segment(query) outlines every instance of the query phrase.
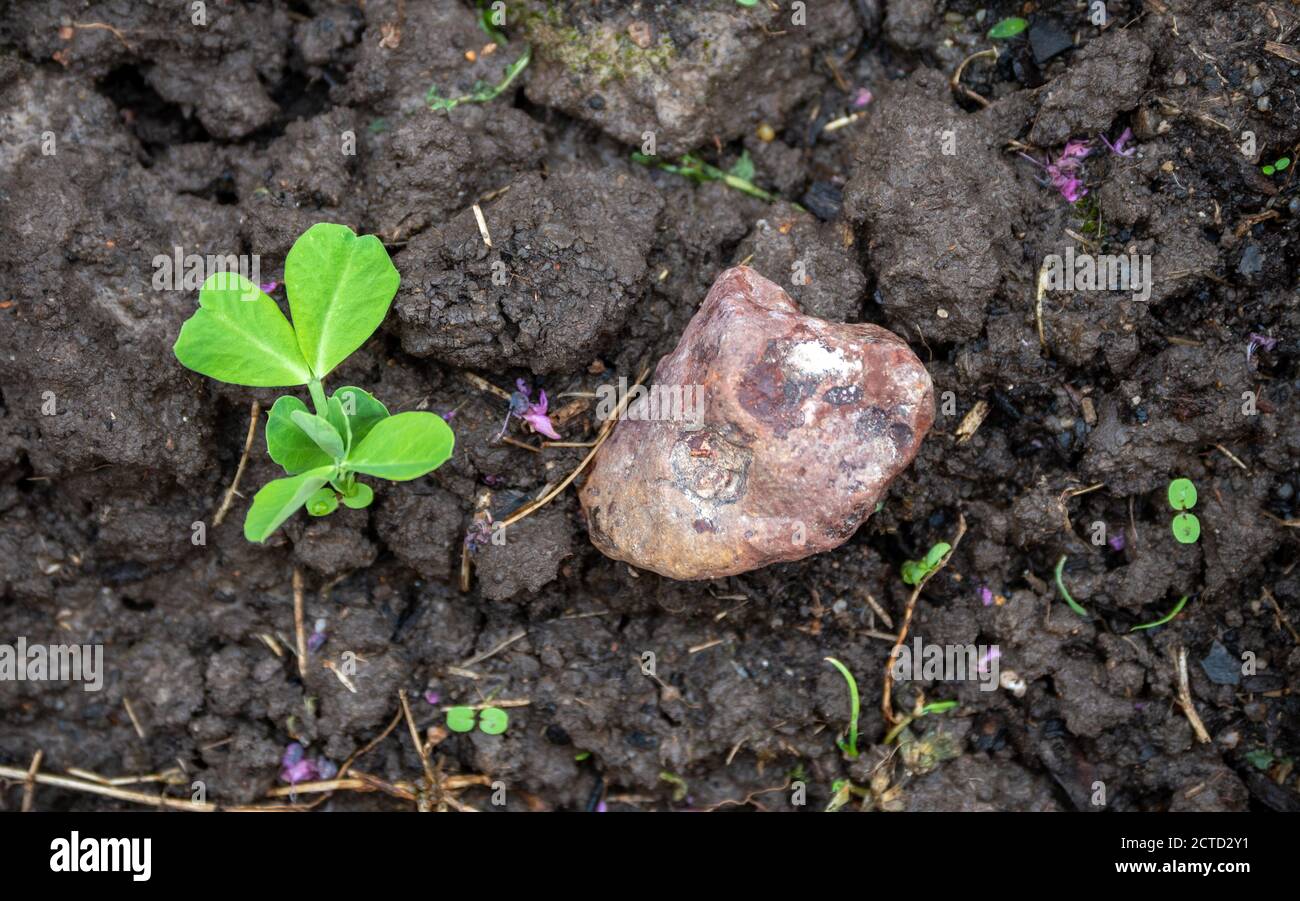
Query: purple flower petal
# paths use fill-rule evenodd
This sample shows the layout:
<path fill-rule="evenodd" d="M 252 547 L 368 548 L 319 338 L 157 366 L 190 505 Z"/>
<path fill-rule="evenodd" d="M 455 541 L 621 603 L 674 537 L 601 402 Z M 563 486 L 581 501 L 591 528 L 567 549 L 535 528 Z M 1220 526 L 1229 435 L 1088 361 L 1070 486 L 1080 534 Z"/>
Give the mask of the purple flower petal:
<path fill-rule="evenodd" d="M 426 690 L 423 695 L 424 700 L 430 705 L 435 706 L 440 702 L 440 694 L 432 690 Z"/>
<path fill-rule="evenodd" d="M 871 103 L 873 99 L 873 95 L 871 91 L 864 87 L 859 87 L 855 94 L 852 103 L 853 109 L 860 109 L 864 108 Z"/>
<path fill-rule="evenodd" d="M 983 606 L 987 607 L 992 605 L 994 601 L 994 596 L 992 590 L 986 586 L 981 586 L 979 593 Z"/>
<path fill-rule="evenodd" d="M 283 753 L 281 762 L 283 767 L 289 767 L 301 761 L 304 757 L 305 752 L 301 743 L 294 741 L 287 745 Z"/>
<path fill-rule="evenodd" d="M 317 778 L 325 780 L 333 779 L 337 775 L 339 768 L 333 762 L 322 756 L 316 759 Z"/>
<path fill-rule="evenodd" d="M 1123 551 L 1126 545 L 1125 534 L 1122 528 L 1116 533 L 1110 537 L 1107 543 L 1112 550 L 1118 552 Z"/>

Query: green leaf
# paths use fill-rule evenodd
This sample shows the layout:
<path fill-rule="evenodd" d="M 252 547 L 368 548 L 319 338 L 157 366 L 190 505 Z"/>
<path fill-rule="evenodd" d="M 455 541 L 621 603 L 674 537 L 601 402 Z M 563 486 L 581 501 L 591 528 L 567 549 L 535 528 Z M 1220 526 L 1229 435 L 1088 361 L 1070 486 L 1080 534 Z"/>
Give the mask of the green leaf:
<path fill-rule="evenodd" d="M 1174 517 L 1171 526 L 1174 536 L 1179 543 L 1188 544 L 1195 543 L 1199 538 L 1201 530 L 1199 520 L 1194 514 L 1183 512 Z"/>
<path fill-rule="evenodd" d="M 359 237 L 346 226 L 319 222 L 301 235 L 288 253 L 285 264 L 285 285 L 299 347 L 316 378 L 322 378 L 364 343 L 384 320 L 401 279 L 382 243 L 373 234 Z"/>
<path fill-rule="evenodd" d="M 425 412 L 404 412 L 386 418 L 375 424 L 363 440 L 356 444 L 345 463 L 349 470 L 397 481 L 404 481 L 419 477 L 435 469 L 450 457 L 454 446 L 454 434 L 444 421 L 434 414 Z"/>
<path fill-rule="evenodd" d="M 342 437 L 334 426 L 326 419 L 302 410 L 295 410 L 289 415 L 293 422 L 326 454 L 333 460 L 340 460 L 345 456 L 346 448 Z"/>
<path fill-rule="evenodd" d="M 326 483 L 333 475 L 335 470 L 333 466 L 317 468 L 293 477 L 273 480 L 262 487 L 256 494 L 245 520 L 244 531 L 246 539 L 252 542 L 262 542 L 296 511 L 306 503 L 309 497 Z"/>
<path fill-rule="evenodd" d="M 1196 505 L 1198 497 L 1194 484 L 1186 478 L 1179 478 L 1170 482 L 1167 493 L 1170 506 L 1177 510 L 1189 510 Z"/>
<path fill-rule="evenodd" d="M 471 707 L 461 706 L 449 708 L 446 713 L 446 720 L 448 728 L 453 732 L 464 733 L 472 731 L 475 723 L 475 712 Z"/>
<path fill-rule="evenodd" d="M 1271 176 L 1275 174 L 1276 170 L 1272 164 L 1267 164 L 1262 167 L 1261 171 L 1266 175 Z"/>
<path fill-rule="evenodd" d="M 1000 21 L 993 26 L 988 33 L 989 37 L 995 39 L 1007 39 L 1017 36 L 1026 30 L 1028 23 L 1025 19 L 1018 17 L 1010 17 Z"/>
<path fill-rule="evenodd" d="M 900 570 L 902 579 L 905 584 L 913 586 L 919 583 L 926 571 L 923 563 L 912 560 L 908 560 L 903 563 Z"/>
<path fill-rule="evenodd" d="M 282 396 L 276 400 L 269 414 L 266 426 L 266 440 L 268 452 L 272 459 L 292 476 L 311 469 L 332 465 L 333 461 L 291 418 L 293 412 L 309 413 L 306 406 L 298 397 Z"/>
<path fill-rule="evenodd" d="M 508 726 L 508 714 L 504 710 L 494 707 L 487 707 L 479 712 L 479 730 L 488 735 L 498 735 L 504 733 Z"/>
<path fill-rule="evenodd" d="M 355 482 L 351 494 L 344 494 L 342 500 L 345 506 L 354 509 L 362 509 L 369 506 L 373 501 L 374 496 L 373 489 L 365 483 Z"/>
<path fill-rule="evenodd" d="M 293 329 L 274 301 L 249 281 L 236 273 L 218 272 L 210 276 L 200 289 L 199 308 L 183 325 L 173 348 L 175 356 L 186 368 L 226 383 L 256 387 L 288 387 L 306 384 L 311 374 Z"/>
<path fill-rule="evenodd" d="M 335 397 L 327 401 L 326 421 L 332 426 L 342 439 L 345 457 L 352 447 L 354 439 L 352 435 L 350 421 L 345 412 L 342 401 Z"/>
<path fill-rule="evenodd" d="M 747 149 L 745 150 L 729 171 L 730 174 L 748 182 L 752 182 L 755 172 L 755 167 Z"/>
<path fill-rule="evenodd" d="M 318 517 L 327 515 L 335 511 L 339 505 L 338 494 L 332 488 L 322 487 L 313 493 L 306 502 L 307 511 L 309 515 Z"/>
<path fill-rule="evenodd" d="M 951 549 L 951 545 L 945 542 L 940 542 L 933 546 L 927 554 L 924 563 L 927 572 L 935 568 L 943 558 Z"/>
<path fill-rule="evenodd" d="M 1274 166 L 1275 171 L 1279 172 L 1284 171 L 1290 166 L 1291 162 L 1290 158 L 1286 157 L 1282 157 L 1275 161 Z"/>
<path fill-rule="evenodd" d="M 376 423 L 390 415 L 386 407 L 369 393 L 357 387 L 345 386 L 334 391 L 331 401 L 336 398 L 340 401 L 344 413 L 347 417 L 351 431 L 352 446 L 359 444 L 366 436 Z"/>

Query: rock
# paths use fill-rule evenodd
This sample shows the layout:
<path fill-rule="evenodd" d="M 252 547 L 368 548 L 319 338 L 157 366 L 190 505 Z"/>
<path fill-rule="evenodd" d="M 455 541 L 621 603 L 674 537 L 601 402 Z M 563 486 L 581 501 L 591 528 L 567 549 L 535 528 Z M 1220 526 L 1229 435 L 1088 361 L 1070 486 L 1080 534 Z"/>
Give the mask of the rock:
<path fill-rule="evenodd" d="M 832 324 L 802 314 L 783 289 L 742 265 L 721 273 L 673 352 L 661 360 L 655 372 L 654 393 L 633 404 L 598 454 L 580 495 L 592 541 L 604 554 L 679 580 L 722 577 L 831 550 L 849 538 L 870 513 L 892 479 L 910 464 L 934 418 L 933 386 L 925 368 L 900 338 L 873 324 Z M 664 403 L 676 394 L 681 404 Z"/>
<path fill-rule="evenodd" d="M 1240 663 L 1220 642 L 1214 641 L 1209 652 L 1201 661 L 1202 668 L 1211 681 L 1220 685 L 1237 685 L 1241 682 Z"/>
<path fill-rule="evenodd" d="M 1035 62 L 1041 67 L 1054 57 L 1073 47 L 1072 35 L 1059 23 L 1051 19 L 1037 18 L 1029 27 L 1028 38 Z"/>

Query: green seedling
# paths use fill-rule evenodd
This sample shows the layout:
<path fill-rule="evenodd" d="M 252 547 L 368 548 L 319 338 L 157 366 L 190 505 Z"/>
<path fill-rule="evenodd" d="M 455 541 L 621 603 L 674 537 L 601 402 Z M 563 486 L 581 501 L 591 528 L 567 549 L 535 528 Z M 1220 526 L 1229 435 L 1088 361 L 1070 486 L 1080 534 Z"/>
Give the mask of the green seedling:
<path fill-rule="evenodd" d="M 1084 608 L 1075 601 L 1063 583 L 1063 572 L 1067 559 L 1067 555 L 1062 555 L 1058 561 L 1054 571 L 1055 583 L 1062 597 L 1074 612 L 1085 618 L 1090 618 L 1090 616 Z"/>
<path fill-rule="evenodd" d="M 1163 625 L 1173 620 L 1182 610 L 1188 601 L 1190 596 L 1184 595 L 1167 615 L 1155 621 L 1148 623 L 1133 626 L 1130 630 L 1131 632 L 1153 628 Z"/>
<path fill-rule="evenodd" d="M 476 713 L 474 708 L 467 706 L 457 706 L 448 709 L 446 715 L 447 726 L 452 732 L 465 733 L 472 731 L 475 727 L 477 717 L 477 725 L 480 731 L 489 735 L 499 735 L 506 731 L 509 721 L 508 714 L 502 709 L 495 707 L 486 707 Z"/>
<path fill-rule="evenodd" d="M 476 81 L 472 91 L 468 94 L 457 97 L 443 97 L 438 90 L 436 84 L 430 86 L 425 98 L 426 103 L 430 109 L 448 112 L 463 103 L 486 103 L 494 99 L 507 89 L 523 69 L 527 67 L 531 60 L 531 48 L 525 48 L 522 54 L 506 68 L 502 81 L 495 85 L 480 80 Z"/>
<path fill-rule="evenodd" d="M 631 157 L 637 163 L 648 166 L 656 166 L 661 170 L 700 182 L 719 181 L 736 190 L 768 202 L 773 202 L 781 198 L 756 186 L 752 181 L 754 174 L 754 165 L 746 150 L 728 172 L 707 163 L 690 153 L 680 157 L 676 163 L 664 162 L 652 155 L 634 152 Z M 792 205 L 803 210 L 797 203 Z"/>
<path fill-rule="evenodd" d="M 1028 21 L 1019 17 L 1009 17 L 999 21 L 988 31 L 988 38 L 1004 40 L 1012 38 L 1024 32 L 1028 27 Z"/>
<path fill-rule="evenodd" d="M 198 311 L 182 325 L 173 353 L 184 367 L 224 383 L 255 387 L 307 387 L 315 412 L 296 396 L 280 396 L 267 416 L 266 439 L 269 455 L 290 477 L 267 482 L 256 494 L 245 519 L 244 534 L 250 542 L 262 542 L 301 507 L 314 516 L 328 515 L 340 505 L 362 509 L 373 501 L 373 489 L 356 479 L 361 474 L 397 481 L 413 480 L 437 468 L 451 456 L 455 435 L 442 419 L 427 411 L 390 414 L 385 406 L 362 388 L 342 386 L 327 398 L 322 380 L 373 335 L 387 313 L 401 278 L 380 241 L 374 235 L 359 237 L 344 225 L 317 223 L 296 240 L 285 261 L 285 280 L 292 325 L 272 298 L 237 273 L 219 272 L 207 278 L 200 291 Z"/>
<path fill-rule="evenodd" d="M 1265 164 L 1260 168 L 1264 175 L 1270 176 L 1284 171 L 1291 166 L 1291 158 L 1284 156 L 1279 158 L 1274 162 L 1270 164 Z"/>
<path fill-rule="evenodd" d="M 583 750 L 575 754 L 573 758 L 575 762 L 581 762 L 585 761 L 591 757 L 591 752 Z"/>
<path fill-rule="evenodd" d="M 1168 498 L 1170 506 L 1176 510 L 1182 511 L 1173 518 L 1171 528 L 1176 540 L 1184 544 L 1191 544 L 1198 540 L 1201 530 L 1198 518 L 1188 511 L 1197 503 L 1197 492 L 1193 483 L 1184 477 L 1172 480 L 1168 487 Z"/>
<path fill-rule="evenodd" d="M 936 569 L 951 549 L 951 545 L 945 542 L 939 542 L 930 549 L 922 561 L 910 560 L 905 561 L 900 570 L 902 579 L 906 585 L 917 586 L 931 573 Z"/>
<path fill-rule="evenodd" d="M 857 683 L 851 672 L 841 662 L 834 658 L 827 657 L 823 658 L 836 668 L 847 682 L 850 696 L 850 719 L 848 740 L 837 739 L 837 745 L 844 754 L 850 758 L 857 758 L 859 753 L 857 747 L 859 714 L 860 710 L 860 698 Z"/>
<path fill-rule="evenodd" d="M 673 785 L 672 800 L 679 803 L 686 798 L 688 791 L 688 784 L 682 777 L 674 773 L 667 771 L 661 771 L 659 774 L 659 779 L 664 782 Z"/>
<path fill-rule="evenodd" d="M 747 8 L 751 8 L 757 5 L 758 0 L 736 0 L 737 4 Z"/>
<path fill-rule="evenodd" d="M 906 716 L 885 735 L 884 744 L 892 744 L 912 722 L 924 716 L 945 713 L 959 707 L 959 702 L 955 699 L 924 704 L 912 714 Z"/>

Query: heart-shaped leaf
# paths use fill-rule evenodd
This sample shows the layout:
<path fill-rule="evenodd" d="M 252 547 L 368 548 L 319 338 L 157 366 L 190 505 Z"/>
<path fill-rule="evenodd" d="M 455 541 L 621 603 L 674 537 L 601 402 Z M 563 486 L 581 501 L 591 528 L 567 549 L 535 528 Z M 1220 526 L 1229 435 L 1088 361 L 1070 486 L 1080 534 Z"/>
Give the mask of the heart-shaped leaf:
<path fill-rule="evenodd" d="M 310 495 L 306 502 L 306 508 L 309 515 L 318 517 L 327 515 L 335 511 L 339 505 L 338 494 L 331 488 L 327 486 L 318 489 Z"/>
<path fill-rule="evenodd" d="M 291 411 L 290 418 L 317 446 L 333 460 L 344 458 L 346 450 L 344 440 L 335 427 L 326 419 L 302 410 Z"/>
<path fill-rule="evenodd" d="M 310 415 L 304 402 L 294 396 L 282 396 L 276 400 L 269 414 L 266 426 L 266 440 L 268 452 L 272 459 L 292 476 L 311 469 L 333 465 L 333 460 L 291 419 L 294 412 Z"/>
<path fill-rule="evenodd" d="M 475 712 L 471 707 L 460 706 L 447 709 L 446 720 L 448 728 L 453 732 L 462 733 L 472 731 L 475 723 Z"/>
<path fill-rule="evenodd" d="M 296 511 L 305 504 L 309 497 L 333 477 L 335 470 L 333 466 L 317 468 L 293 477 L 273 480 L 265 485 L 257 492 L 245 520 L 244 531 L 246 539 L 252 542 L 262 542 Z"/>
<path fill-rule="evenodd" d="M 374 425 L 364 439 L 355 445 L 346 462 L 347 469 L 395 481 L 404 481 L 419 477 L 437 468 L 451 456 L 454 444 L 454 434 L 444 421 L 434 414 L 425 412 L 404 412 L 385 418 Z"/>
<path fill-rule="evenodd" d="M 1189 510 L 1196 505 L 1198 497 L 1194 483 L 1185 478 L 1177 478 L 1170 482 L 1167 493 L 1170 506 L 1178 510 Z"/>
<path fill-rule="evenodd" d="M 386 407 L 372 395 L 364 390 L 353 386 L 345 386 L 336 390 L 331 401 L 335 398 L 339 399 L 350 426 L 353 447 L 361 442 L 377 422 L 388 417 L 389 413 Z"/>
<path fill-rule="evenodd" d="M 306 384 L 311 379 L 311 371 L 300 349 L 294 330 L 274 301 L 256 286 L 237 273 L 219 272 L 210 276 L 201 287 L 198 310 L 182 327 L 173 348 L 175 356 L 186 368 L 226 383 L 256 387 L 286 387 Z"/>
<path fill-rule="evenodd" d="M 1177 541 L 1184 544 L 1196 543 L 1200 535 L 1201 529 L 1199 520 L 1194 514 L 1183 512 L 1174 517 L 1171 524 L 1172 531 Z"/>
<path fill-rule="evenodd" d="M 400 277 L 382 243 L 373 234 L 359 237 L 347 226 L 318 222 L 301 235 L 287 254 L 285 265 L 285 281 L 290 309 L 301 353 L 317 379 L 321 379 L 365 342 L 384 319 L 398 287 Z"/>

